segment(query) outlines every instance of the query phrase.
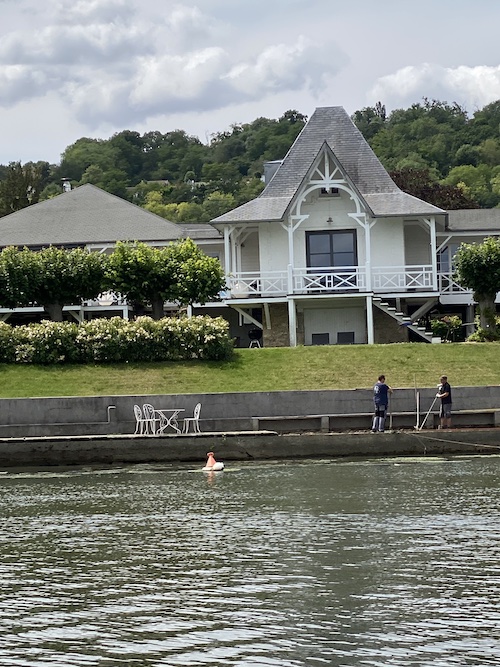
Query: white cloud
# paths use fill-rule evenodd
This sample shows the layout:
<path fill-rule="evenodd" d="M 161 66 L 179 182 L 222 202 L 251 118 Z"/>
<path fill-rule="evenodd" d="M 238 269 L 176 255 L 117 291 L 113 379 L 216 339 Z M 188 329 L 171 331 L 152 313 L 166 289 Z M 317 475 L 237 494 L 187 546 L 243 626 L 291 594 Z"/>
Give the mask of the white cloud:
<path fill-rule="evenodd" d="M 183 55 L 166 55 L 162 57 L 142 59 L 138 64 L 133 89 L 130 96 L 131 103 L 135 108 L 140 107 L 148 113 L 162 105 L 184 106 L 184 101 L 196 101 L 200 103 L 206 96 L 210 97 L 215 91 L 211 86 L 217 86 L 221 76 L 226 71 L 230 61 L 227 53 L 221 48 L 213 47 Z"/>
<path fill-rule="evenodd" d="M 342 57 L 335 68 L 332 64 L 335 60 L 331 49 L 314 44 L 305 37 L 301 36 L 292 45 L 280 44 L 269 46 L 252 62 L 240 63 L 232 67 L 225 78 L 234 88 L 253 100 L 257 95 L 286 90 L 299 90 L 303 88 L 317 90 L 326 75 L 333 75 L 346 60 Z"/>
<path fill-rule="evenodd" d="M 69 66 L 81 64 L 114 62 L 128 57 L 140 48 L 143 53 L 148 47 L 147 33 L 134 26 L 129 26 L 110 24 L 94 24 L 90 26 L 75 25 L 71 26 L 52 26 L 42 29 L 35 35 L 27 33 L 20 33 L 7 36 L 0 45 L 0 62 L 6 64 L 29 64 L 42 70 L 45 65 L 60 65 L 66 68 L 65 72 L 61 72 L 61 76 L 72 75 Z"/>
<path fill-rule="evenodd" d="M 434 64 L 425 63 L 417 66 L 409 66 L 399 69 L 395 73 L 379 78 L 368 94 L 370 101 L 381 101 L 391 108 L 398 106 L 405 106 L 418 101 L 425 97 L 442 101 L 456 102 L 470 109 L 479 108 L 500 98 L 500 66 L 460 66 L 449 68 Z"/>
<path fill-rule="evenodd" d="M 283 91 L 319 91 L 326 76 L 338 71 L 345 59 L 331 44 L 323 46 L 306 38 L 290 35 L 288 41 L 276 44 L 270 43 L 259 46 L 257 37 L 250 39 L 241 56 L 238 40 L 227 40 L 229 25 L 197 9 L 169 2 L 164 16 L 139 11 L 139 6 L 124 0 L 77 0 L 66 6 L 59 0 L 55 0 L 48 6 L 50 23 L 37 30 L 23 29 L 5 34 L 0 42 L 0 80 L 5 82 L 0 104 L 7 107 L 23 100 L 35 100 L 50 91 L 57 92 L 66 101 L 78 120 L 92 129 L 106 123 L 120 124 L 140 121 L 157 114 L 196 110 L 201 112 L 256 99 Z M 222 38 L 228 46 L 221 47 Z"/>

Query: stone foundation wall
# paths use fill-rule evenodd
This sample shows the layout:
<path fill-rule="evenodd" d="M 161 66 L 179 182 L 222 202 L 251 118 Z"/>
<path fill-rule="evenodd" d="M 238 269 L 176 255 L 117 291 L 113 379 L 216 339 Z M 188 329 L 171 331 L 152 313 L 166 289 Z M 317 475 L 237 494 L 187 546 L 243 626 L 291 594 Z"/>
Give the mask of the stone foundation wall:
<path fill-rule="evenodd" d="M 271 328 L 267 328 L 267 324 L 264 318 L 263 341 L 263 347 L 290 347 L 288 315 L 288 304 L 284 303 L 270 304 L 269 308 Z"/>
<path fill-rule="evenodd" d="M 270 330 L 266 328 L 266 323 L 264 320 L 263 339 L 263 347 L 290 347 L 288 308 L 288 304 L 284 303 L 278 304 L 271 304 L 269 308 L 270 314 L 271 326 Z M 304 345 L 304 317 L 303 312 L 297 312 L 297 345 Z"/>
<path fill-rule="evenodd" d="M 408 330 L 405 326 L 401 326 L 396 320 L 376 307 L 373 308 L 374 326 L 374 344 L 384 344 L 400 342 L 408 342 Z"/>

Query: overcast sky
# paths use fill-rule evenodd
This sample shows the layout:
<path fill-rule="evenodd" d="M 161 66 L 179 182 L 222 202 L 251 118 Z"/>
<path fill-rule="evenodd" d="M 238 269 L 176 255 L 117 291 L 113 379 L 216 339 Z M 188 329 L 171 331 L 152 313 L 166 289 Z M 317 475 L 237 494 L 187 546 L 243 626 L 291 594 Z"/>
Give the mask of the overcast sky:
<path fill-rule="evenodd" d="M 422 101 L 422 97 L 460 103 L 471 113 L 500 97 L 500 50 L 499 46 L 500 4 L 497 0 L 358 0 L 354 2 L 327 0 L 199 0 L 193 4 L 161 0 L 0 0 L 0 163 L 46 160 L 57 164 L 64 149 L 82 136 L 106 139 L 122 129 L 145 131 L 182 129 L 206 142 L 212 134 L 229 128 L 232 123 L 249 122 L 260 116 L 277 118 L 290 108 L 310 116 L 316 106 L 342 106 L 350 113 L 381 100 L 388 111 Z"/>

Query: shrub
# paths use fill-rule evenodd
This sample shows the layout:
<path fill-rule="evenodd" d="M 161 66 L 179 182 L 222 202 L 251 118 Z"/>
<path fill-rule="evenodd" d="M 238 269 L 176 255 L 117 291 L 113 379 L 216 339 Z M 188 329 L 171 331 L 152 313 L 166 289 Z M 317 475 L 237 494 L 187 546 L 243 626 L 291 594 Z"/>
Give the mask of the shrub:
<path fill-rule="evenodd" d="M 80 361 L 78 348 L 76 342 L 78 325 L 72 323 L 47 321 L 45 320 L 38 324 L 32 324 L 12 328 L 12 338 L 15 348 L 15 361 L 22 363 L 48 364 L 63 363 L 74 363 Z"/>
<path fill-rule="evenodd" d="M 480 327 L 479 324 L 480 321 L 477 315 L 475 319 L 476 330 L 467 339 L 468 342 L 493 342 L 500 341 L 500 317 L 496 316 L 494 320 L 496 326 L 492 327 Z"/>
<path fill-rule="evenodd" d="M 39 324 L 15 327 L 0 322 L 0 361 L 4 363 L 27 363 L 46 364 L 69 363 L 90 363 L 170 361 L 195 359 L 216 360 L 229 359 L 233 353 L 232 341 L 229 337 L 228 323 L 222 318 L 212 318 L 207 315 L 188 319 L 166 318 L 158 321 L 143 316 L 134 321 L 128 321 L 118 317 L 107 319 L 94 319 L 80 324 L 65 322 L 44 321 Z"/>
<path fill-rule="evenodd" d="M 4 322 L 0 322 L 0 363 L 12 363 L 16 361 L 16 343 L 12 334 L 12 326 Z"/>
<path fill-rule="evenodd" d="M 431 328 L 433 336 L 439 337 L 446 342 L 455 342 L 463 339 L 462 322 L 461 318 L 457 316 L 443 316 L 442 318 L 431 320 Z"/>

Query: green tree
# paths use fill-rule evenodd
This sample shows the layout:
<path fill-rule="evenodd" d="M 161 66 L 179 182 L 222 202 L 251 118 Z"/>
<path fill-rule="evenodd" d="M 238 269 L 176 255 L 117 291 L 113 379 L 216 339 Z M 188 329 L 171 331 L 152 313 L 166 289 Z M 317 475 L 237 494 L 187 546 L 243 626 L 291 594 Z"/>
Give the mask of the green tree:
<path fill-rule="evenodd" d="M 6 215 L 38 202 L 44 181 L 42 163 L 27 163 L 23 166 L 20 162 L 11 162 L 5 170 L 3 178 L 0 182 L 0 215 Z"/>
<path fill-rule="evenodd" d="M 479 206 L 473 197 L 459 183 L 455 185 L 446 184 L 442 184 L 433 179 L 428 169 L 416 169 L 408 168 L 397 171 L 390 172 L 391 177 L 402 190 L 427 202 L 446 210 L 465 209 L 479 208 Z"/>
<path fill-rule="evenodd" d="M 40 194 L 39 201 L 43 201 L 54 198 L 62 193 L 62 188 L 60 184 L 54 183 L 50 183 L 44 187 Z"/>
<path fill-rule="evenodd" d="M 495 177 L 496 173 L 495 168 L 481 162 L 478 166 L 466 165 L 457 166 L 451 169 L 447 177 L 443 180 L 443 184 L 454 185 L 461 183 L 465 184 L 472 197 L 478 202 L 481 207 L 488 208 L 496 206 L 500 200 L 493 190 L 492 181 Z"/>
<path fill-rule="evenodd" d="M 32 255 L 21 251 L 15 247 L 7 247 L 2 250 L 0 254 L 0 305 L 5 308 L 12 308 L 29 305 L 32 299 L 32 287 L 38 279 L 38 275 Z"/>
<path fill-rule="evenodd" d="M 125 176 L 126 183 L 137 183 L 143 170 L 144 146 L 144 141 L 140 134 L 129 130 L 125 130 L 113 135 L 109 141 L 109 145 L 113 148 L 116 155 L 115 167 L 121 171 Z"/>
<path fill-rule="evenodd" d="M 108 141 L 100 139 L 95 139 L 83 137 L 79 139 L 71 145 L 66 148 L 62 155 L 62 160 L 56 175 L 57 179 L 67 178 L 73 181 L 80 181 L 86 169 L 92 165 L 100 167 L 104 172 L 116 168 L 116 164 L 119 158 L 118 149 Z"/>
<path fill-rule="evenodd" d="M 218 191 L 214 191 L 206 198 L 203 204 L 203 208 L 208 219 L 209 220 L 213 219 L 227 212 L 235 207 L 235 197 L 231 194 L 225 194 Z"/>
<path fill-rule="evenodd" d="M 473 291 L 475 300 L 478 305 L 481 329 L 491 328 L 492 332 L 495 328 L 495 298 L 500 289 L 500 238 L 489 237 L 482 244 L 461 244 L 454 258 L 457 282 L 464 287 Z"/>
<path fill-rule="evenodd" d="M 367 107 L 355 112 L 352 117 L 353 121 L 365 138 L 369 141 L 384 127 L 387 119 L 386 109 L 385 106 L 378 102 L 375 107 Z"/>
<path fill-rule="evenodd" d="M 35 253 L 26 249 L 20 252 L 32 254 L 37 277 L 31 288 L 31 300 L 35 301 L 44 307 L 53 321 L 63 321 L 63 309 L 64 305 L 80 304 L 82 300 L 95 299 L 103 291 L 107 256 L 77 248 L 70 251 L 52 246 Z"/>
<path fill-rule="evenodd" d="M 236 166 L 231 163 L 219 164 L 221 163 L 212 163 L 203 165 L 202 175 L 204 180 L 208 182 L 208 188 L 210 192 L 218 191 L 225 194 L 234 194 L 238 188 L 241 176 Z"/>
<path fill-rule="evenodd" d="M 150 305 L 152 309 L 152 318 L 157 319 L 163 317 L 164 301 L 185 305 L 197 302 L 202 303 L 216 298 L 224 285 L 224 278 L 222 268 L 217 260 L 206 255 L 189 239 L 182 241 L 176 242 L 162 249 L 157 249 L 142 243 L 118 243 L 114 251 L 109 257 L 108 276 L 109 286 L 127 297 L 129 301 Z"/>
<path fill-rule="evenodd" d="M 90 253 L 82 249 L 65 250 L 51 246 L 38 252 L 27 249 L 6 248 L 0 255 L 1 278 L 8 276 L 10 283 L 6 291 L 2 285 L 2 299 L 10 293 L 10 298 L 4 298 L 8 303 L 7 307 L 26 306 L 34 302 L 42 306 L 53 321 L 63 321 L 63 307 L 67 305 L 78 304 L 85 299 L 95 299 L 103 290 L 105 271 L 105 256 L 95 253 Z"/>
<path fill-rule="evenodd" d="M 400 109 L 394 110 L 383 124 L 381 129 L 367 140 L 388 171 L 396 169 L 399 162 L 411 153 L 421 156 L 429 169 L 436 169 L 440 177 L 445 177 L 459 147 L 468 141 L 468 115 L 459 105 L 424 99 L 423 104 L 414 104 L 407 110 Z M 364 131 L 364 125 L 360 124 L 360 131 Z"/>
<path fill-rule="evenodd" d="M 205 222 L 209 219 L 202 205 L 194 202 L 182 202 L 177 205 L 177 222 Z"/>

